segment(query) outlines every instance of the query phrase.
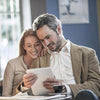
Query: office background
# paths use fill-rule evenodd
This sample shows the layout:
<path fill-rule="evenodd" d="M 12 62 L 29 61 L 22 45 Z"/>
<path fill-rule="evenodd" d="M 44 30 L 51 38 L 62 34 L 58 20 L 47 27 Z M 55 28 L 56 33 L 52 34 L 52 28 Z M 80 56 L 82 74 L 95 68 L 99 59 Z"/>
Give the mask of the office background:
<path fill-rule="evenodd" d="M 100 14 L 97 13 L 99 13 L 98 9 L 100 2 L 99 0 L 88 0 L 88 5 L 89 9 L 88 7 L 89 13 L 89 24 L 63 24 L 63 31 L 64 35 L 66 38 L 67 39 L 68 39 L 77 44 L 89 47 L 95 49 L 99 59 L 100 61 L 100 43 L 99 39 L 100 41 L 99 29 L 100 19 L 99 21 L 100 17 Z M 34 20 L 35 16 L 38 16 L 39 14 L 46 13 L 50 13 L 56 15 L 59 19 L 59 9 L 58 0 L 44 0 L 44 4 L 42 1 L 43 0 L 35 0 L 37 2 L 35 3 L 34 4 L 34 0 L 32 0 L 30 1 L 32 2 L 31 5 L 33 5 L 31 9 L 34 12 L 30 12 L 32 13 L 32 20 Z M 36 4 L 40 4 L 38 5 L 40 6 L 36 6 Z M 38 13 L 37 11 L 36 9 L 38 9 Z M 43 3 L 43 5 L 40 5 L 41 4 Z"/>

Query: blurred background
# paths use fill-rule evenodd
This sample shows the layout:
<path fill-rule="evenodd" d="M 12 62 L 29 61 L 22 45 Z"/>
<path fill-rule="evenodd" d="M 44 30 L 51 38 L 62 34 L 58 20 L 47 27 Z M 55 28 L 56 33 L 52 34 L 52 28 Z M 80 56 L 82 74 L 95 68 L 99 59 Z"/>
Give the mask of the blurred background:
<path fill-rule="evenodd" d="M 41 14 L 48 13 L 56 15 L 59 19 L 60 18 L 59 13 L 59 0 L 0 0 L 0 77 L 2 80 L 4 72 L 4 71 L 8 61 L 13 58 L 17 57 L 19 53 L 19 42 L 20 36 L 23 30 L 30 28 L 34 19 Z M 74 43 L 85 46 L 95 49 L 97 55 L 100 62 L 100 10 L 99 12 L 100 6 L 100 0 L 87 0 L 88 2 L 88 7 L 89 23 L 79 23 L 81 24 L 75 23 L 67 24 L 63 24 L 63 31 L 65 38 L 70 40 Z M 81 0 L 77 0 L 75 1 L 79 1 Z"/>

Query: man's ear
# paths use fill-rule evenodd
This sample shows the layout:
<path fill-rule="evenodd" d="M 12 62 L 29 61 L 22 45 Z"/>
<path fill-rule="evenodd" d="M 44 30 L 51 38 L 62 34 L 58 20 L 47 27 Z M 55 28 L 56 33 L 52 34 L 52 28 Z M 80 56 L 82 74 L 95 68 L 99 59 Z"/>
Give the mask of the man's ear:
<path fill-rule="evenodd" d="M 57 25 L 57 31 L 60 35 L 62 33 L 61 30 L 61 26 L 59 25 Z"/>

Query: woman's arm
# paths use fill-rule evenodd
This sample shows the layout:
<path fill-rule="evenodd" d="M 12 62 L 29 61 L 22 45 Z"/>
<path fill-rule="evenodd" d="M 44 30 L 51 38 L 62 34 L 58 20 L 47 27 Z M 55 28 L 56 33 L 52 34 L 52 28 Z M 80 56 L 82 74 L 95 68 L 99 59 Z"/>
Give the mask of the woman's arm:
<path fill-rule="evenodd" d="M 3 96 L 12 96 L 13 83 L 14 73 L 14 69 L 13 65 L 9 62 L 8 63 L 5 70 L 3 82 Z"/>

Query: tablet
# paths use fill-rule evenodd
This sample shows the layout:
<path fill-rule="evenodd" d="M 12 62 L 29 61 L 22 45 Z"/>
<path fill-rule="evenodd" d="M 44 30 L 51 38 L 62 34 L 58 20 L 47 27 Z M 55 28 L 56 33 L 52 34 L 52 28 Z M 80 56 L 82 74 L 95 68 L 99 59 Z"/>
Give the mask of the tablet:
<path fill-rule="evenodd" d="M 51 67 L 47 67 L 43 68 L 40 68 L 30 69 L 25 72 L 27 73 L 31 73 L 36 74 L 38 78 L 34 84 L 33 84 L 31 88 L 33 93 L 33 94 L 38 96 L 38 95 L 42 96 L 40 95 L 46 95 L 51 92 L 51 91 L 47 89 L 43 86 L 43 82 L 48 78 L 54 78 L 53 71 L 52 73 Z"/>

